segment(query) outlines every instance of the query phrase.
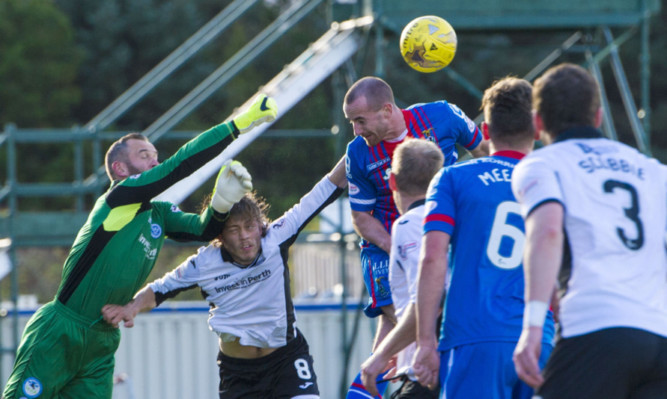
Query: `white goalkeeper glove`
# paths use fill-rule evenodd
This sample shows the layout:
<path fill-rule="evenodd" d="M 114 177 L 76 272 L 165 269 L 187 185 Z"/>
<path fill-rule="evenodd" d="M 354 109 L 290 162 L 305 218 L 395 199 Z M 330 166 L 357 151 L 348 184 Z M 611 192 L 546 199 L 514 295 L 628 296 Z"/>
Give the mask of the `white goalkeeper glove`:
<path fill-rule="evenodd" d="M 263 123 L 275 120 L 278 110 L 276 101 L 273 98 L 269 97 L 262 93 L 249 108 L 232 120 L 233 123 L 241 134 L 245 133 L 257 126 Z"/>
<path fill-rule="evenodd" d="M 217 182 L 211 200 L 211 205 L 215 211 L 222 213 L 228 213 L 233 205 L 242 199 L 244 195 L 252 190 L 252 182 L 250 174 L 247 170 L 240 162 L 229 160 L 223 164 L 217 177 Z"/>

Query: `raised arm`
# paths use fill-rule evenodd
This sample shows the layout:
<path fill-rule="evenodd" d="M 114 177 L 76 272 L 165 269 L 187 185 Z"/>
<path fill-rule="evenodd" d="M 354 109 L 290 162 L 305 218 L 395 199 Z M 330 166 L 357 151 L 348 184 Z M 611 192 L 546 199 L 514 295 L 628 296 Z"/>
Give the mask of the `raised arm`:
<path fill-rule="evenodd" d="M 332 170 L 327 176 L 330 181 L 334 184 L 340 188 L 343 188 L 347 186 L 346 172 L 346 168 L 345 164 L 346 160 L 346 156 L 344 155 L 335 166 Z"/>
<path fill-rule="evenodd" d="M 152 309 L 157 306 L 154 292 L 152 290 L 149 286 L 147 286 L 140 291 L 139 291 L 131 301 L 125 305 L 105 305 L 102 309 L 102 315 L 105 321 L 116 328 L 118 328 L 121 321 L 123 322 L 125 327 L 130 328 L 134 326 L 134 319 L 139 312 L 147 311 Z"/>
<path fill-rule="evenodd" d="M 262 95 L 246 110 L 231 121 L 219 124 L 207 130 L 185 144 L 173 155 L 160 164 L 137 175 L 125 179 L 108 194 L 107 201 L 111 207 L 148 201 L 164 191 L 177 182 L 187 177 L 220 154 L 237 136 L 250 130 L 261 123 L 274 120 L 277 114 L 277 105 L 273 99 Z"/>

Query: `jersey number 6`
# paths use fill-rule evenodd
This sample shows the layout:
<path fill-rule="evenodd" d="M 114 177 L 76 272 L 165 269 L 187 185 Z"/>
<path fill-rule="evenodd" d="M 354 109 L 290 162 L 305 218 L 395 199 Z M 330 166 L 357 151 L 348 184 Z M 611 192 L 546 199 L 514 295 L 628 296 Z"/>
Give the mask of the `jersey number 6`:
<path fill-rule="evenodd" d="M 524 232 L 519 228 L 508 223 L 508 216 L 512 213 L 520 216 L 520 207 L 518 203 L 513 201 L 504 201 L 499 204 L 496 211 L 489 239 L 486 250 L 486 254 L 491 263 L 500 268 L 505 269 L 512 269 L 520 266 L 522 261 L 525 238 Z M 504 236 L 513 240 L 512 250 L 508 257 L 500 253 Z"/>

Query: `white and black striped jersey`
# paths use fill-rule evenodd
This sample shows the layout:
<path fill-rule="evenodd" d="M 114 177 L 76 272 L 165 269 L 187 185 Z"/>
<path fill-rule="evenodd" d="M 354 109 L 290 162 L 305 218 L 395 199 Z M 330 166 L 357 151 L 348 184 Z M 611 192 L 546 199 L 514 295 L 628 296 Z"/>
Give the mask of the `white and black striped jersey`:
<path fill-rule="evenodd" d="M 535 151 L 519 163 L 512 177 L 514 194 L 520 203 L 524 218 L 544 202 L 555 201 L 563 204 L 565 240 L 564 263 L 559 276 L 560 288 L 565 291 L 560 302 L 560 320 L 563 337 L 570 337 L 612 327 L 629 327 L 641 329 L 667 337 L 667 257 L 664 238 L 667 227 L 667 167 L 624 144 L 603 138 L 597 130 L 590 128 L 576 128 L 562 134 L 555 143 Z"/>
<path fill-rule="evenodd" d="M 175 269 L 149 285 L 155 293 L 157 303 L 186 289 L 200 287 L 204 296 L 210 303 L 209 328 L 223 337 L 240 337 L 240 344 L 265 348 L 275 348 L 284 346 L 295 337 L 295 314 L 291 296 L 288 263 L 288 251 L 305 225 L 325 207 L 336 199 L 343 191 L 325 177 L 289 211 L 267 227 L 266 235 L 261 239 L 261 250 L 255 262 L 246 267 L 235 264 L 227 252 L 214 245 L 200 248 L 197 254 L 190 257 Z"/>

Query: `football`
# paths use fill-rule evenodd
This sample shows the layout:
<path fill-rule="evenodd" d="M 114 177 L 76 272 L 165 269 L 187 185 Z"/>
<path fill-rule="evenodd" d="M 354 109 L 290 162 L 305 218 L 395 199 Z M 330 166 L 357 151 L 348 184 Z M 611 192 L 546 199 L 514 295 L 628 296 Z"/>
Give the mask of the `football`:
<path fill-rule="evenodd" d="M 451 63 L 455 55 L 457 47 L 457 39 L 456 34 L 452 26 L 443 18 L 436 16 L 423 16 L 415 19 L 408 23 L 402 31 L 400 39 L 400 50 L 404 59 L 410 67 L 420 72 L 426 73 L 430 73 L 438 71 L 444 68 Z"/>

